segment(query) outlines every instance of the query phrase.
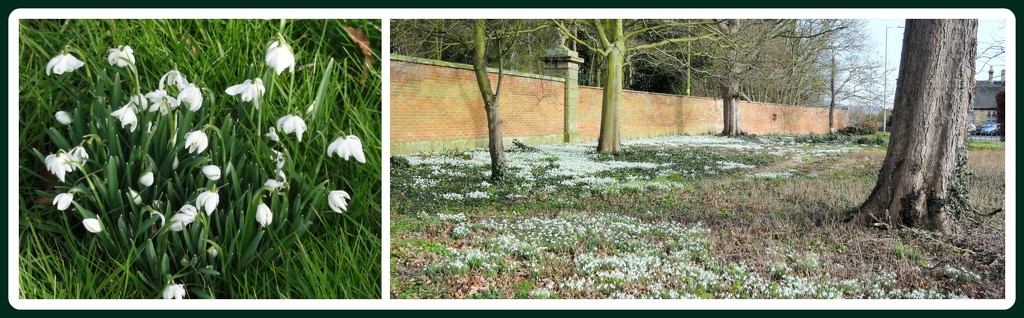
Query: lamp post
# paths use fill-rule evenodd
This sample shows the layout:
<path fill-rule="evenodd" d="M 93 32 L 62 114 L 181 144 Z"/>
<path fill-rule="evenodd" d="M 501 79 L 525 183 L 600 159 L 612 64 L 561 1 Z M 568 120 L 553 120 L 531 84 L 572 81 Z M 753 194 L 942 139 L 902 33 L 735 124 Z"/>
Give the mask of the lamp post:
<path fill-rule="evenodd" d="M 886 104 L 889 104 L 887 85 L 887 81 L 888 61 L 887 57 L 888 49 L 888 33 L 889 29 L 894 28 L 904 28 L 904 26 L 887 26 L 885 30 L 885 45 L 884 56 L 883 81 L 883 98 L 885 98 L 885 101 L 882 106 L 882 112 L 883 118 L 881 125 L 882 131 L 885 132 L 886 130 Z"/>

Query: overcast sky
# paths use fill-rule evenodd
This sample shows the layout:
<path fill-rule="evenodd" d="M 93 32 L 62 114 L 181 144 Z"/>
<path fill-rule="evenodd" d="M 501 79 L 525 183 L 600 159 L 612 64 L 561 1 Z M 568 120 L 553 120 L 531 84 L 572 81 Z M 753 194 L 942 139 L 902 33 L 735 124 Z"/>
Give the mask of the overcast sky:
<path fill-rule="evenodd" d="M 899 57 L 903 47 L 903 28 L 886 28 L 890 27 L 903 27 L 904 19 L 869 19 L 867 23 L 867 29 L 876 48 L 876 51 L 881 58 L 886 58 L 886 35 L 887 29 L 889 34 L 888 57 L 890 67 L 894 70 L 899 70 Z M 985 52 L 985 50 L 1007 38 L 1005 31 L 1006 21 L 999 19 L 979 19 L 978 24 L 978 53 L 988 55 L 991 51 Z M 1000 71 L 1006 67 L 1006 61 L 1003 55 L 995 58 L 980 58 L 977 62 L 978 74 L 976 78 L 980 80 L 988 80 L 988 65 L 995 66 L 995 76 L 998 77 Z M 890 84 L 895 83 L 895 79 L 891 79 Z"/>
<path fill-rule="evenodd" d="M 877 19 L 868 21 L 867 26 L 868 32 L 875 47 L 875 51 L 879 59 L 887 59 L 889 67 L 893 72 L 889 74 L 887 82 L 890 94 L 894 92 L 902 48 L 903 28 L 896 28 L 904 26 L 905 20 L 901 19 Z M 1005 59 L 1003 55 L 995 58 L 986 58 L 981 55 L 991 56 L 993 51 L 992 46 L 1002 42 L 1005 38 L 1005 20 L 983 19 L 979 22 L 978 44 L 979 58 L 976 63 L 977 74 L 975 79 L 982 80 L 987 80 L 989 67 L 994 67 L 996 80 L 998 80 L 1000 72 L 1005 66 Z M 888 39 L 885 38 L 888 31 Z"/>

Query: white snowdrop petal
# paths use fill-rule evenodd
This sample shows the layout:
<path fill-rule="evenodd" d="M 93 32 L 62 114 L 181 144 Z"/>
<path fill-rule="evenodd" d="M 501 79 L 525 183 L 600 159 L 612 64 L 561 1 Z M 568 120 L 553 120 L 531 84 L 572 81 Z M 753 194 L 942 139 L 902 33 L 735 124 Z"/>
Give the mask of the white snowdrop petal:
<path fill-rule="evenodd" d="M 207 165 L 202 168 L 202 171 L 207 178 L 214 181 L 220 179 L 221 175 L 221 170 L 218 166 L 214 165 Z"/>
<path fill-rule="evenodd" d="M 365 163 L 365 156 L 363 151 L 361 142 L 358 137 L 349 135 L 346 141 L 347 148 L 352 155 L 357 161 L 361 163 Z"/>
<path fill-rule="evenodd" d="M 260 227 L 265 227 L 271 224 L 273 220 L 273 214 L 269 207 L 265 203 L 261 203 L 257 208 L 256 218 L 257 222 L 262 226 Z"/>
<path fill-rule="evenodd" d="M 55 119 L 60 123 L 64 125 L 68 125 L 72 123 L 72 119 L 68 113 L 64 111 L 59 111 L 55 113 Z"/>
<path fill-rule="evenodd" d="M 87 231 L 91 232 L 92 233 L 98 233 L 102 232 L 102 226 L 98 219 L 92 218 L 87 218 L 82 221 L 83 225 Z"/>

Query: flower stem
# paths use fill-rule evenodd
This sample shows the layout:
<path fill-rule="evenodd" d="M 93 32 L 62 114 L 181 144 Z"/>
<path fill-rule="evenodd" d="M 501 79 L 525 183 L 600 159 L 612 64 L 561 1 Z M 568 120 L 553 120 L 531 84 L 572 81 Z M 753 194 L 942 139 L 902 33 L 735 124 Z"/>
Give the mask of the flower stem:
<path fill-rule="evenodd" d="M 132 76 L 133 81 L 135 85 L 135 87 L 134 85 L 136 95 L 142 95 L 141 91 L 141 87 L 139 79 L 138 71 L 134 64 L 128 64 L 129 66 L 130 73 Z M 146 98 L 141 96 L 140 96 L 140 98 Z M 136 106 L 140 106 L 142 105 L 138 105 Z M 130 97 L 129 100 L 130 102 Z M 139 110 L 142 111 L 144 110 Z"/>
<path fill-rule="evenodd" d="M 99 198 L 98 193 L 95 186 L 91 180 L 90 175 L 86 169 L 82 164 L 78 163 L 74 163 L 83 173 L 85 179 L 90 189 L 91 194 L 96 201 L 102 211 L 106 211 L 103 201 Z"/>

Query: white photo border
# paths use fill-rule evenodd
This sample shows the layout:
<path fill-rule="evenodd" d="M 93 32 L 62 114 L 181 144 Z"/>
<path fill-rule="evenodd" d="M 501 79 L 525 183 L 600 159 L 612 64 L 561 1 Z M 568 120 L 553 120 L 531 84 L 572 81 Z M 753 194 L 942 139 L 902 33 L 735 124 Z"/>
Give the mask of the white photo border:
<path fill-rule="evenodd" d="M 8 211 L 18 210 L 18 193 L 19 75 L 19 20 L 60 18 L 69 19 L 121 19 L 127 16 L 143 19 L 276 19 L 282 18 L 321 19 L 380 19 L 382 27 L 382 117 L 383 158 L 390 158 L 390 56 L 389 51 L 390 19 L 492 18 L 668 18 L 675 19 L 698 18 L 844 18 L 851 19 L 962 18 L 999 19 L 1005 20 L 1006 82 L 1016 83 L 1015 31 L 1015 15 L 1007 9 L 404 9 L 325 9 L 16 9 L 8 17 Z M 179 301 L 153 300 L 48 300 L 19 298 L 19 240 L 18 213 L 8 213 L 8 298 L 11 306 L 18 310 L 47 309 L 290 309 L 294 310 L 397 309 L 582 309 L 593 310 L 616 309 L 654 310 L 680 309 L 1009 309 L 1016 301 L 1016 236 L 1015 195 L 1006 195 L 1005 232 L 1005 299 L 899 300 L 854 299 L 834 300 L 734 300 L 716 299 L 682 300 L 423 300 L 389 299 L 390 291 L 390 162 L 382 160 L 382 208 L 381 299 L 347 300 L 201 300 Z M 1015 125 L 1007 125 L 1006 158 L 1006 194 L 1014 194 L 1016 189 L 1015 158 L 1016 143 Z M 1006 93 L 1007 103 L 1016 105 L 1015 85 L 1009 85 Z M 1011 107 L 1007 109 L 1007 120 L 1015 123 L 1016 109 Z"/>

